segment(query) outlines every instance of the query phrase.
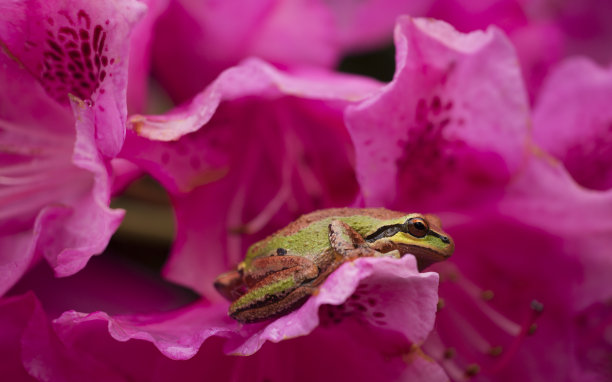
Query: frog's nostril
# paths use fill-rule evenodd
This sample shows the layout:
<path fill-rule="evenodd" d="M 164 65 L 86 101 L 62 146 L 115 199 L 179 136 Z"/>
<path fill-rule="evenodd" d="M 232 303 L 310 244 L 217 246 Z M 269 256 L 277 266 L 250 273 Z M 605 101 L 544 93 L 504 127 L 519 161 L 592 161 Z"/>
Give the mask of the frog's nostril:
<path fill-rule="evenodd" d="M 446 236 L 441 235 L 439 236 L 442 242 L 446 244 L 450 244 L 450 239 Z"/>

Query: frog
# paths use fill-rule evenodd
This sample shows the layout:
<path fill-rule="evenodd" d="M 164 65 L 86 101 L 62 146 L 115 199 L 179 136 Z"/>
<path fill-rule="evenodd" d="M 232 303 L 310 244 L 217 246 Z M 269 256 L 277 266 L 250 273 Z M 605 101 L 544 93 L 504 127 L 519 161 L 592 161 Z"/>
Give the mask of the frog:
<path fill-rule="evenodd" d="M 283 316 L 299 308 L 311 296 L 317 293 L 319 287 L 329 275 L 343 264 L 362 257 L 385 257 L 400 258 L 408 253 L 415 256 L 418 270 L 422 271 L 430 265 L 448 259 L 454 251 L 454 243 L 451 237 L 442 230 L 440 219 L 436 215 L 394 211 L 383 208 L 347 208 L 325 209 L 306 214 L 275 233 L 249 247 L 244 260 L 233 269 L 218 276 L 214 283 L 216 290 L 230 302 L 228 315 L 240 323 L 253 323 Z"/>

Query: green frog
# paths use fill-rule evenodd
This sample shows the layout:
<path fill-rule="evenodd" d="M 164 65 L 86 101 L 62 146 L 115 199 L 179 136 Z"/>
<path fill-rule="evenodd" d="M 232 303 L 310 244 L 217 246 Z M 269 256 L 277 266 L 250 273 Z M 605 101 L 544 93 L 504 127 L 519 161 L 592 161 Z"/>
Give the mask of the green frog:
<path fill-rule="evenodd" d="M 248 250 L 245 259 L 233 270 L 219 275 L 214 284 L 219 293 L 230 301 L 229 315 L 240 322 L 247 323 L 257 322 L 284 315 L 298 308 L 309 298 L 334 270 L 344 263 L 360 257 L 371 257 L 388 256 L 398 258 L 409 253 L 416 257 L 418 268 L 422 270 L 432 264 L 449 258 L 454 250 L 453 240 L 442 230 L 440 221 L 436 216 L 413 213 L 407 214 L 380 208 L 337 208 L 321 210 L 304 215 L 276 233 L 252 245 Z"/>

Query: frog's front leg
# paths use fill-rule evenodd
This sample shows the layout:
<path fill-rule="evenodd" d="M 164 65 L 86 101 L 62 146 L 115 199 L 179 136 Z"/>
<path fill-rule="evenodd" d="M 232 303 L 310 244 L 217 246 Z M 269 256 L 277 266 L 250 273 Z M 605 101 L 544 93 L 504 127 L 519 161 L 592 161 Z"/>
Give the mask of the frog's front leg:
<path fill-rule="evenodd" d="M 400 254 L 398 250 L 393 250 L 386 252 L 382 252 L 372 246 L 355 230 L 347 224 L 340 220 L 332 220 L 329 226 L 329 240 L 332 248 L 346 260 L 362 257 L 379 257 L 383 256 L 400 258 Z"/>
<path fill-rule="evenodd" d="M 248 292 L 237 299 L 230 305 L 229 312 L 230 316 L 239 321 L 247 323 L 260 321 L 284 314 L 298 307 L 309 296 L 313 293 L 314 288 L 302 285 L 316 278 L 319 274 L 319 268 L 309 259 L 299 256 L 280 256 L 255 258 L 244 275 L 244 279 L 249 288 Z"/>

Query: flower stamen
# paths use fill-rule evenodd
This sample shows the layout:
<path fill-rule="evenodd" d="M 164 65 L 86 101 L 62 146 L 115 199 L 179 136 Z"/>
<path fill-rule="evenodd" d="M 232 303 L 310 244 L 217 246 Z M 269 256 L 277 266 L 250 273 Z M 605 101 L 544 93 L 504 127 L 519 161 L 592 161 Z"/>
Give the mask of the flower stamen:
<path fill-rule="evenodd" d="M 454 325 L 450 332 L 459 337 L 453 342 L 459 347 L 447 346 L 441 337 L 447 335 L 439 329 L 432 333 L 423 348 L 444 367 L 451 379 L 457 381 L 465 381 L 479 374 L 491 375 L 500 371 L 512 360 L 526 337 L 534 333 L 537 327 L 536 321 L 543 311 L 543 304 L 536 300 L 531 300 L 529 312 L 520 324 L 512 320 L 489 304 L 496 294 L 493 290 L 483 290 L 461 274 L 453 264 L 447 264 L 440 268 L 441 280 L 448 283 L 445 287 L 450 293 L 444 296 L 444 309 L 438 309 L 440 316 L 437 325 L 442 321 Z M 511 341 L 503 340 L 507 335 L 511 336 Z M 491 342 L 501 342 L 492 346 Z M 467 296 L 467 301 L 461 296 Z"/>

